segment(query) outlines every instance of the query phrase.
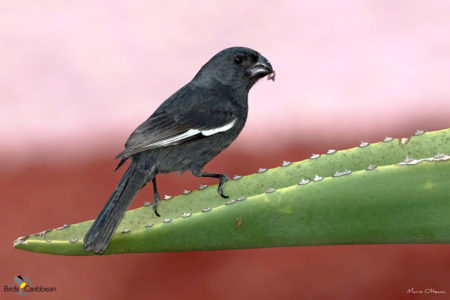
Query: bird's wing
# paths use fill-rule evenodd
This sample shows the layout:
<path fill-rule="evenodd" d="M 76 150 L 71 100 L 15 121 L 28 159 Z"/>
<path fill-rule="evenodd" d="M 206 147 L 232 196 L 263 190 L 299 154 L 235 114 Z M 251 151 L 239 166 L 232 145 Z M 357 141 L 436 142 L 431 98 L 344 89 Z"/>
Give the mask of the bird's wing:
<path fill-rule="evenodd" d="M 189 111 L 179 114 L 172 114 L 165 112 L 161 112 L 154 114 L 136 129 L 131 135 L 127 141 L 125 150 L 119 154 L 116 158 L 127 158 L 132 155 L 147 150 L 176 145 L 184 143 L 195 138 L 204 138 L 222 132 L 228 131 L 235 125 L 237 118 L 233 112 L 225 110 L 201 110 Z"/>

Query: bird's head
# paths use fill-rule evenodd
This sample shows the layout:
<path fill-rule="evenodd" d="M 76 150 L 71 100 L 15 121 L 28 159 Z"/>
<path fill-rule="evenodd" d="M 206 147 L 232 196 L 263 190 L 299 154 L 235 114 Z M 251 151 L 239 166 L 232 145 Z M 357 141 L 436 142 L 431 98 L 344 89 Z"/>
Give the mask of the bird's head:
<path fill-rule="evenodd" d="M 224 85 L 230 86 L 234 88 L 243 88 L 248 90 L 255 84 L 257 80 L 271 74 L 268 78 L 274 80 L 274 71 L 271 65 L 267 59 L 255 50 L 243 47 L 232 47 L 221 51 L 213 57 L 203 66 L 194 79 L 199 82 L 209 82 L 211 79 L 217 81 Z"/>

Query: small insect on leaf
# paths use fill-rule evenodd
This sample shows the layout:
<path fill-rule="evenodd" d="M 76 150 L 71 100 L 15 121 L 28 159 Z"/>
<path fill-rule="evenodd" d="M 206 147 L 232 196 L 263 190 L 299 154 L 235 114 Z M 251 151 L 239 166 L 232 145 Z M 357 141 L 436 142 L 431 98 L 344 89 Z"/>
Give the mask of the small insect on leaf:
<path fill-rule="evenodd" d="M 238 218 L 237 218 L 235 222 L 236 228 L 239 228 L 241 226 L 242 220 L 240 217 Z"/>

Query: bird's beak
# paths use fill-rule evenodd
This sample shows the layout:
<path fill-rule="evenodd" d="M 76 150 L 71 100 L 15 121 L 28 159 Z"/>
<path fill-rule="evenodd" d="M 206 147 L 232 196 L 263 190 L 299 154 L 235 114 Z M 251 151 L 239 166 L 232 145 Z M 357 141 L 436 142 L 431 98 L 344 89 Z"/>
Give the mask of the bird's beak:
<path fill-rule="evenodd" d="M 267 75 L 274 73 L 273 69 L 270 63 L 266 58 L 261 55 L 259 55 L 258 61 L 248 70 L 251 78 L 261 78 Z"/>

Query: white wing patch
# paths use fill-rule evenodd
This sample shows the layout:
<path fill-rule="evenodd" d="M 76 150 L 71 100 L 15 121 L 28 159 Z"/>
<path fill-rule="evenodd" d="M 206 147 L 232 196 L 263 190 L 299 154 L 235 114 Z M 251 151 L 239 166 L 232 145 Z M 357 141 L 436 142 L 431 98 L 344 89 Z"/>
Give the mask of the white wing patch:
<path fill-rule="evenodd" d="M 172 145 L 172 144 L 182 140 L 187 139 L 200 133 L 204 136 L 209 136 L 213 135 L 217 133 L 224 132 L 230 129 L 235 125 L 236 119 L 234 119 L 234 120 L 229 123 L 228 123 L 223 126 L 217 128 L 205 130 L 194 129 L 190 129 L 187 131 L 179 135 L 170 138 L 164 139 L 146 146 L 143 148 L 163 147 Z"/>
<path fill-rule="evenodd" d="M 197 129 L 190 129 L 182 134 L 169 138 L 161 140 L 157 142 L 151 144 L 145 147 L 151 147 L 158 146 L 162 147 L 167 146 L 181 140 L 186 139 L 195 135 L 199 134 L 201 131 Z"/>
<path fill-rule="evenodd" d="M 234 120 L 227 124 L 221 127 L 220 127 L 213 129 L 205 130 L 201 131 L 202 135 L 206 136 L 210 136 L 215 134 L 217 133 L 224 132 L 232 128 L 234 125 L 236 121 L 236 119 L 234 119 Z"/>

